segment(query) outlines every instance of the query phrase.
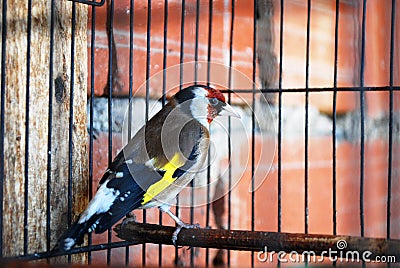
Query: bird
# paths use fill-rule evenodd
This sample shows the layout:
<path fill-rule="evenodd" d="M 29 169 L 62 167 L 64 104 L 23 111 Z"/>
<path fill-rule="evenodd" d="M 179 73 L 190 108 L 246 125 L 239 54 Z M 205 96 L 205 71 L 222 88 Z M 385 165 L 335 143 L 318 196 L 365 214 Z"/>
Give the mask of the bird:
<path fill-rule="evenodd" d="M 195 176 L 198 171 L 203 167 L 208 151 L 210 141 L 209 124 L 218 116 L 231 116 L 240 118 L 239 114 L 227 103 L 224 96 L 219 90 L 206 85 L 196 84 L 187 87 L 179 91 L 169 99 L 168 103 L 145 124 L 128 142 L 111 163 L 100 180 L 96 193 L 86 208 L 71 226 L 58 240 L 52 251 L 67 251 L 83 243 L 85 234 L 90 233 L 103 233 L 128 214 L 137 209 L 145 209 L 156 207 L 170 216 L 178 224 L 172 239 L 175 246 L 179 231 L 183 228 L 193 228 L 198 226 L 185 223 L 170 211 L 170 203 L 177 195 Z"/>

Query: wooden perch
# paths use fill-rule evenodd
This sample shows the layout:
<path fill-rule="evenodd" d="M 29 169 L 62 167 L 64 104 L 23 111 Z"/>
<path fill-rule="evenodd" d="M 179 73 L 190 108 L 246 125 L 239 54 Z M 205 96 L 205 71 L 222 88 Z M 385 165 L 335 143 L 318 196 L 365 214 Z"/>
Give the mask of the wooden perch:
<path fill-rule="evenodd" d="M 378 256 L 394 256 L 396 262 L 400 262 L 400 240 L 390 240 L 378 238 L 368 238 L 349 236 L 342 236 L 286 233 L 251 231 L 212 229 L 182 229 L 178 236 L 177 245 L 182 246 L 251 251 L 262 251 L 267 248 L 269 252 L 278 251 L 290 252 L 295 251 L 299 253 L 306 251 L 314 251 L 316 255 L 321 255 L 323 251 L 339 251 L 337 245 L 338 241 L 344 241 L 348 244 L 342 249 L 340 249 L 343 253 L 353 251 L 359 252 L 361 257 L 363 252 L 370 251 L 372 254 L 367 258 L 372 259 Z M 143 243 L 165 244 L 172 245 L 172 235 L 176 228 L 171 226 L 163 226 L 152 224 L 146 224 L 134 222 L 126 222 L 116 226 L 114 230 L 119 238 L 132 242 Z"/>

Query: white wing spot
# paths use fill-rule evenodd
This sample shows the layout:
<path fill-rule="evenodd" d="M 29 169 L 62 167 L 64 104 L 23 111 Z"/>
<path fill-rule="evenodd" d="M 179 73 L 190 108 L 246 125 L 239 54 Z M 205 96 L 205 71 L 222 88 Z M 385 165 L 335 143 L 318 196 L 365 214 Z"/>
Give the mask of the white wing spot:
<path fill-rule="evenodd" d="M 133 160 L 131 159 L 129 159 L 124 162 L 127 164 L 133 164 Z"/>
<path fill-rule="evenodd" d="M 155 159 L 153 158 L 145 162 L 145 165 L 150 168 L 153 169 L 155 169 L 154 165 Z"/>
<path fill-rule="evenodd" d="M 116 178 L 123 178 L 124 177 L 124 173 L 122 172 L 117 172 L 116 174 Z"/>

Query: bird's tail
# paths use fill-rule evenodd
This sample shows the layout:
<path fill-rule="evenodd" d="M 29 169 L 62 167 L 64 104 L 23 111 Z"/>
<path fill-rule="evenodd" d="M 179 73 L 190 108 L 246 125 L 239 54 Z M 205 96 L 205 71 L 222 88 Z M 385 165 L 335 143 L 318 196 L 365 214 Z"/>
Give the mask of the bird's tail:
<path fill-rule="evenodd" d="M 88 221 L 86 221 L 82 223 L 79 223 L 79 219 L 65 232 L 64 233 L 57 242 L 56 246 L 53 248 L 52 252 L 64 252 L 69 250 L 73 248 L 74 246 L 82 244 L 84 241 L 84 235 L 89 232 L 89 228 L 99 219 L 93 217 Z"/>

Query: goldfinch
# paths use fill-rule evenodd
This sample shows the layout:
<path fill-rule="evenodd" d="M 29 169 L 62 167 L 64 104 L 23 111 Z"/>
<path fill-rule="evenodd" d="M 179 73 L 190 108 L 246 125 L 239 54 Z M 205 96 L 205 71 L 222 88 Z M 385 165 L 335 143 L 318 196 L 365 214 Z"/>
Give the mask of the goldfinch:
<path fill-rule="evenodd" d="M 82 244 L 84 235 L 91 232 L 98 233 L 104 232 L 133 210 L 157 207 L 175 220 L 178 226 L 172 238 L 174 245 L 181 228 L 192 228 L 193 226 L 185 223 L 169 210 L 169 203 L 194 177 L 204 163 L 207 155 L 210 136 L 208 128 L 215 117 L 221 115 L 240 117 L 226 101 L 223 95 L 220 91 L 204 85 L 194 85 L 181 90 L 175 94 L 163 108 L 140 129 L 115 158 L 101 179 L 97 192 L 86 208 L 79 216 L 76 222 L 65 232 L 56 245 L 55 250 L 68 251 L 76 245 Z"/>

